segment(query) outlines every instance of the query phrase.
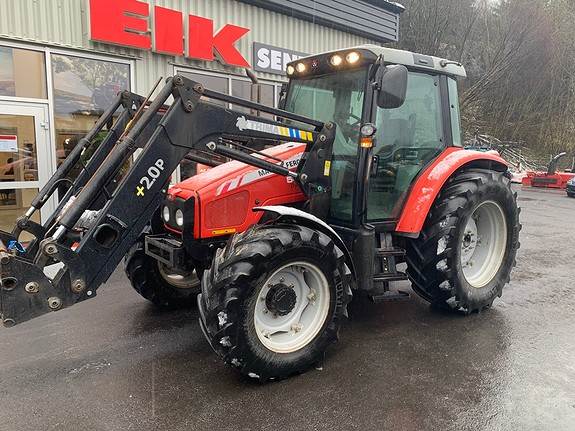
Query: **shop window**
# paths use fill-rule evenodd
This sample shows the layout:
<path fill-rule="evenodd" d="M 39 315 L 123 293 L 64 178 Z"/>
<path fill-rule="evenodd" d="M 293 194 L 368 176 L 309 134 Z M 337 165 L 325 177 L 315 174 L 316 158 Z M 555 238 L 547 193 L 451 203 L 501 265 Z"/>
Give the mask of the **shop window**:
<path fill-rule="evenodd" d="M 270 84 L 266 84 L 260 83 L 260 94 L 252 94 L 252 85 L 251 81 L 232 79 L 232 94 L 233 96 L 256 101 L 259 97 L 259 103 L 272 107 L 275 106 L 274 101 L 274 86 Z M 251 110 L 242 106 L 232 105 L 232 109 L 242 112 L 250 113 Z M 262 114 L 262 117 L 271 119 L 273 116 L 266 114 Z"/>
<path fill-rule="evenodd" d="M 60 165 L 70 153 L 79 140 L 91 130 L 97 120 L 112 103 L 118 92 L 130 89 L 130 66 L 126 64 L 58 54 L 53 54 L 52 59 L 52 66 L 56 138 L 57 161 Z M 81 166 L 76 166 L 71 175 L 72 180 L 80 173 Z M 91 148 L 86 154 L 92 154 L 95 148 Z"/>
<path fill-rule="evenodd" d="M 190 79 L 203 85 L 205 88 L 227 94 L 229 93 L 228 88 L 228 78 L 224 77 L 209 75 L 188 72 L 184 72 L 180 74 Z M 222 106 L 226 106 L 228 104 L 225 102 L 213 99 L 209 99 L 209 102 Z"/>
<path fill-rule="evenodd" d="M 231 95 L 249 100 L 252 100 L 252 88 L 251 81 L 244 79 L 240 79 L 230 76 L 189 72 L 182 70 L 178 70 L 177 73 L 202 84 L 206 88 L 226 94 L 230 94 L 231 88 Z M 275 107 L 277 106 L 276 99 L 280 87 L 273 83 L 261 83 L 260 102 L 265 105 Z M 194 175 L 198 172 L 198 167 L 196 163 L 185 159 L 180 165 L 180 176 L 182 181 Z M 240 112 L 250 113 L 250 109 L 225 102 L 212 99 L 205 100 L 223 107 L 230 108 Z M 264 113 L 260 113 L 260 117 L 272 119 L 274 116 Z"/>
<path fill-rule="evenodd" d="M 45 60 L 44 54 L 41 52 L 0 46 L 0 96 L 47 99 Z"/>
<path fill-rule="evenodd" d="M 11 115 L 0 114 L 0 184 L 15 182 L 31 182 L 38 181 L 38 167 L 36 143 L 36 132 L 33 116 Z"/>
<path fill-rule="evenodd" d="M 30 207 L 33 200 L 39 192 L 38 188 L 20 188 L 10 189 L 0 188 L 0 229 L 6 232 L 11 232 L 17 219 L 22 216 Z M 20 241 L 25 242 L 31 241 L 33 238 L 32 234 L 24 233 L 20 236 Z M 40 224 L 40 213 L 36 212 L 31 219 L 35 222 Z"/>

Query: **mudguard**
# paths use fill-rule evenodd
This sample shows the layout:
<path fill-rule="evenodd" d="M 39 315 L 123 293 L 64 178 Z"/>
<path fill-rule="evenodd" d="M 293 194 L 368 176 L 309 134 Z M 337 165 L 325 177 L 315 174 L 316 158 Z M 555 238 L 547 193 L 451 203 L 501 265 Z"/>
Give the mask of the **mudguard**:
<path fill-rule="evenodd" d="M 444 151 L 418 178 L 413 185 L 396 228 L 396 232 L 412 237 L 419 236 L 432 205 L 446 182 L 457 170 L 469 165 L 500 171 L 508 171 L 508 165 L 502 157 L 496 152 L 480 152 L 451 147 Z"/>
<path fill-rule="evenodd" d="M 356 272 L 351 254 L 341 237 L 337 233 L 336 231 L 325 222 L 317 217 L 304 211 L 295 208 L 283 206 L 265 206 L 252 208 L 254 212 L 260 212 L 276 214 L 279 216 L 277 220 L 279 220 L 285 217 L 309 227 L 311 227 L 329 236 L 343 253 L 344 253 L 347 265 L 351 272 L 354 279 L 356 279 Z"/>

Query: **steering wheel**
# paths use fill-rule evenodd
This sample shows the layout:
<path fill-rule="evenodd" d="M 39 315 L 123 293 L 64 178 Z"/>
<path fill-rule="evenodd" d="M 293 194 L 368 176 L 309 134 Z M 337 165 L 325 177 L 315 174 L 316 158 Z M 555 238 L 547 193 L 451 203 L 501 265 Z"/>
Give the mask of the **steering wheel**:
<path fill-rule="evenodd" d="M 358 149 L 357 143 L 350 142 L 346 137 L 343 132 L 341 127 L 338 124 L 336 127 L 336 134 L 334 143 L 334 147 L 338 147 L 339 149 L 338 151 L 334 151 L 340 155 L 353 156 L 355 157 L 357 153 L 357 147 Z"/>

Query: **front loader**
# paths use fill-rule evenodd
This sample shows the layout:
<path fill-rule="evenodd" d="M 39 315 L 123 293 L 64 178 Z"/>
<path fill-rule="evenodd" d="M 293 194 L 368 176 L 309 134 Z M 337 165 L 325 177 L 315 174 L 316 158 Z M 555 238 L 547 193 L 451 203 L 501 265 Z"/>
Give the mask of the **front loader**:
<path fill-rule="evenodd" d="M 466 75 L 462 65 L 433 57 L 368 45 L 300 59 L 288 66 L 289 84 L 277 109 L 210 90 L 182 76 L 170 77 L 153 100 L 123 92 L 42 190 L 11 233 L 2 232 L 0 258 L 0 316 L 6 327 L 91 299 L 124 258 L 129 281 L 140 294 L 158 306 L 199 305 L 201 329 L 217 354 L 244 374 L 265 381 L 303 372 L 321 359 L 328 346 L 335 341 L 353 294 L 365 294 L 376 302 L 406 299 L 409 293 L 391 290 L 392 282 L 410 279 L 414 291 L 433 305 L 467 314 L 489 308 L 509 280 L 519 242 L 519 214 L 506 163 L 497 155 L 461 149 L 456 77 Z M 169 188 L 172 173 L 184 159 L 211 167 L 207 171 Z M 63 184 L 70 186 L 53 215 L 39 225 L 29 219 Z M 24 230 L 36 238 L 24 246 L 17 241 Z M 248 114 L 210 103 L 214 100 L 246 109 Z M 78 163 L 82 164 L 81 174 L 72 182 L 67 177 Z M 85 162 L 82 152 L 96 145 L 93 155 Z M 407 263 L 407 273 L 397 269 L 400 263 Z M 130 163 L 137 148 L 142 152 Z"/>

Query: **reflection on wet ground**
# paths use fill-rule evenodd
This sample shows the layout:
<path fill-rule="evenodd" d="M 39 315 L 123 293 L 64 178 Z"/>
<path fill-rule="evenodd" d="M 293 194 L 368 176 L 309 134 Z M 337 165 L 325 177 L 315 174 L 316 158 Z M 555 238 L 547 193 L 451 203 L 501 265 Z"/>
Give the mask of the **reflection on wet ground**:
<path fill-rule="evenodd" d="M 374 305 L 364 300 L 353 303 L 350 320 L 341 333 L 341 342 L 330 351 L 321 371 L 314 371 L 276 384 L 260 385 L 244 379 L 220 363 L 203 338 L 197 324 L 197 311 L 158 312 L 131 291 L 120 271 L 95 300 L 0 333 L 0 430 L 56 429 L 69 430 L 208 430 L 267 429 L 300 430 L 318 429 L 405 430 L 574 430 L 575 414 L 575 267 L 572 261 L 575 232 L 564 225 L 575 213 L 575 200 L 556 193 L 522 191 L 522 246 L 512 284 L 491 311 L 465 318 L 431 310 L 424 301 L 414 297 L 409 302 Z"/>

